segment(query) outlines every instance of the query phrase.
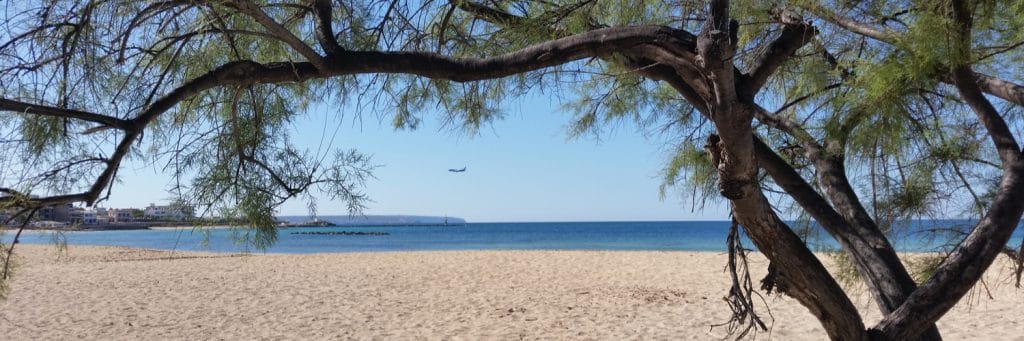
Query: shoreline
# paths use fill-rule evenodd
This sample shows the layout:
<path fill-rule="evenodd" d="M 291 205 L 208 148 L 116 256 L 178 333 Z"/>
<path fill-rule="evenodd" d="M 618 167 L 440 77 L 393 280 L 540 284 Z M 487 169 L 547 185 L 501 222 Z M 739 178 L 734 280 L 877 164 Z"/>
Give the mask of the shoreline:
<path fill-rule="evenodd" d="M 32 227 L 25 227 L 22 231 L 69 232 L 117 231 L 150 230 L 204 229 L 217 229 L 244 228 L 244 226 L 218 225 L 180 225 L 180 223 L 170 223 L 148 224 L 118 225 L 89 225 L 88 227 L 68 228 Z M 454 228 L 465 227 L 468 223 L 460 224 L 388 224 L 366 225 L 348 225 L 344 224 L 324 225 L 315 225 L 293 224 L 274 226 L 279 229 L 304 228 L 375 228 L 398 227 L 450 227 Z M 17 231 L 22 228 L 18 226 L 1 226 L 0 231 Z"/>
<path fill-rule="evenodd" d="M 564 248 L 511 248 L 471 247 L 443 249 L 420 248 L 398 249 L 391 248 L 371 249 L 344 249 L 308 251 L 296 251 L 292 248 L 286 248 L 275 251 L 273 246 L 266 251 L 242 244 L 233 244 L 228 248 L 206 248 L 189 244 L 174 243 L 168 247 L 97 243 L 77 241 L 67 243 L 68 246 L 103 248 L 107 247 L 159 251 L 192 252 L 223 254 L 299 255 L 340 254 L 357 254 L 364 253 L 371 254 L 417 252 L 472 252 L 476 251 L 543 252 L 610 252 L 614 253 L 643 252 L 694 253 L 726 254 L 727 250 L 698 248 L 694 249 L 654 248 L 647 249 L 570 247 Z M 324 229 L 342 229 L 337 231 L 318 231 L 321 227 L 302 227 L 313 230 L 306 232 L 288 232 L 294 228 L 288 227 L 279 228 L 279 235 L 307 235 L 328 238 L 336 237 L 347 238 L 356 241 L 374 237 L 389 238 L 393 233 L 379 233 L 370 228 L 360 231 L 345 230 L 343 226 Z M 222 231 L 238 228 L 238 226 L 168 226 L 137 230 L 108 230 L 104 232 L 131 231 L 204 233 L 200 230 Z M 52 240 L 25 240 L 30 236 L 37 236 L 56 233 L 71 232 L 89 234 L 96 231 L 37 229 L 24 229 L 19 245 L 56 246 Z M 914 250 L 906 251 L 897 249 L 897 253 L 902 256 L 907 255 L 941 255 L 942 252 L 934 250 Z M 0 242 L 9 243 L 14 231 L 0 229 Z M 820 258 L 842 250 L 826 251 L 811 249 Z M 747 250 L 751 254 L 760 254 L 759 250 Z M 229 238 L 221 234 L 217 239 Z"/>
<path fill-rule="evenodd" d="M 659 251 L 410 251 L 380 253 L 270 254 L 243 255 L 181 251 L 159 251 L 120 247 L 71 246 L 59 259 L 52 246 L 24 244 L 15 249 L 19 266 L 12 280 L 10 297 L 0 305 L 0 332 L 13 340 L 81 338 L 90 339 L 454 339 L 722 339 L 726 327 L 710 327 L 726 321 L 730 310 L 721 299 L 728 290 L 729 278 L 723 271 L 727 255 L 720 252 Z M 972 308 L 961 303 L 938 323 L 945 338 L 1019 340 L 1022 291 L 993 281 L 989 284 L 995 301 L 974 294 Z M 826 336 L 816 320 L 794 300 L 774 295 L 765 297 L 775 318 L 771 334 L 761 333 L 757 337 L 784 340 L 819 340 Z M 851 296 L 869 325 L 881 318 L 865 290 L 853 290 Z M 759 253 L 751 255 L 752 278 L 760 279 L 767 263 Z M 995 268 L 990 279 L 1000 278 L 999 268 Z"/>
<path fill-rule="evenodd" d="M 299 253 L 252 251 L 228 251 L 206 250 L 174 249 L 115 245 L 73 244 L 68 243 L 68 247 L 88 249 L 119 249 L 136 251 L 141 252 L 168 253 L 190 253 L 221 256 L 228 255 L 287 256 L 316 256 L 339 255 L 367 255 L 429 253 L 457 253 L 490 252 L 527 253 L 624 253 L 648 253 L 689 254 L 727 256 L 727 250 L 669 250 L 617 249 L 422 249 L 400 250 L 358 251 L 334 251 Z M 902 252 L 898 251 L 897 255 L 902 259 L 906 257 L 936 256 L 944 254 L 938 251 L 920 251 Z M 58 245 L 51 243 L 28 243 L 20 242 L 15 249 L 21 248 L 27 245 L 31 247 L 54 247 Z M 832 263 L 830 252 L 812 251 L 813 254 L 824 262 Z M 748 257 L 765 258 L 759 250 L 747 250 Z M 999 256 L 997 261 L 1006 256 Z M 49 232 L 47 231 L 32 231 L 36 232 Z"/>

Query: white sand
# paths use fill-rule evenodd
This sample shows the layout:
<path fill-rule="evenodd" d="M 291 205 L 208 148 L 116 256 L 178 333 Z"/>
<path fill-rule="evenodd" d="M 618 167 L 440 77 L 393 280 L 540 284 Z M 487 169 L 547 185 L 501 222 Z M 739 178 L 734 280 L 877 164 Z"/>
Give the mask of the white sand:
<path fill-rule="evenodd" d="M 9 340 L 110 339 L 303 339 L 445 339 L 468 340 L 491 339 L 682 339 L 713 340 L 725 337 L 725 327 L 710 328 L 727 320 L 728 308 L 722 299 L 730 283 L 723 269 L 726 257 L 721 253 L 655 252 L 498 251 L 369 253 L 240 256 L 99 247 L 71 247 L 67 255 L 57 260 L 55 246 L 18 245 L 19 265 L 8 301 L 0 303 L 0 338 Z M 996 300 L 975 297 L 974 306 L 960 305 L 939 322 L 946 340 L 1024 340 L 1024 292 L 1008 284 L 988 284 Z M 774 320 L 771 333 L 758 334 L 758 339 L 797 340 L 825 340 L 825 334 L 814 318 L 793 299 L 771 296 L 768 300 Z M 862 292 L 855 297 L 870 324 L 879 319 L 875 307 Z M 751 266 L 763 272 L 764 261 L 759 259 Z M 1007 277 L 1008 271 L 995 271 L 993 275 Z"/>

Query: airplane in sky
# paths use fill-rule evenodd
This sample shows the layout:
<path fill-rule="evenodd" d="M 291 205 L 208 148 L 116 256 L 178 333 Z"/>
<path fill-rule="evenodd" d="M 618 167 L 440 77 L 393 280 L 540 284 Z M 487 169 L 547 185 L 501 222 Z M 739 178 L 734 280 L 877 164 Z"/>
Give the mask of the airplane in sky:
<path fill-rule="evenodd" d="M 465 167 L 464 167 L 460 169 L 448 169 L 449 173 L 450 172 L 456 173 L 465 172 L 467 168 Z"/>

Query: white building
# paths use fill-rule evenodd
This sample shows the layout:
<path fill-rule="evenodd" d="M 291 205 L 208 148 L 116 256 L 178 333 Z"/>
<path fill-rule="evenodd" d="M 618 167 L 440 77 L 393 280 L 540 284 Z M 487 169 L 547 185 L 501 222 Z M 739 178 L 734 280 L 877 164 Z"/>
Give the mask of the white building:
<path fill-rule="evenodd" d="M 72 207 L 68 209 L 67 217 L 67 221 L 71 223 L 84 223 L 85 209 L 80 207 Z"/>
<path fill-rule="evenodd" d="M 190 217 L 190 215 L 183 211 L 181 207 L 170 205 L 161 205 L 159 206 L 151 203 L 148 207 L 144 208 L 143 214 L 145 218 L 152 220 L 165 221 L 181 221 Z"/>
<path fill-rule="evenodd" d="M 133 221 L 132 209 L 107 209 L 107 216 L 110 222 L 129 222 Z"/>
<path fill-rule="evenodd" d="M 69 210 L 68 217 L 68 221 L 72 223 L 79 223 L 83 225 L 103 225 L 109 223 L 109 219 L 107 216 L 107 210 L 102 208 L 86 208 L 74 207 Z"/>

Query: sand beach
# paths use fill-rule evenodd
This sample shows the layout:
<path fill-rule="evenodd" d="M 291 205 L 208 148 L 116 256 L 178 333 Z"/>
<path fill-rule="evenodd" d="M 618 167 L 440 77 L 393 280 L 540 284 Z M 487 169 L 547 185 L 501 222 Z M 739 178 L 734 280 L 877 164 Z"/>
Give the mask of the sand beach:
<path fill-rule="evenodd" d="M 0 334 L 7 340 L 101 339 L 106 340 L 336 340 L 345 339 L 376 340 L 443 339 L 462 340 L 507 339 L 584 340 L 716 340 L 727 336 L 725 327 L 712 327 L 726 321 L 730 312 L 722 298 L 730 284 L 724 270 L 725 254 L 706 252 L 518 251 L 451 251 L 290 255 L 245 255 L 160 251 L 127 248 L 72 246 L 62 255 L 51 245 L 17 245 L 18 266 L 7 301 L 0 302 Z M 1006 282 L 1005 260 L 1000 257 L 997 271 L 990 271 L 987 290 L 995 299 L 976 289 L 969 305 L 961 303 L 938 324 L 947 340 L 1024 340 L 1024 292 Z M 826 335 L 815 319 L 794 300 L 774 295 L 766 298 L 771 311 L 771 332 L 757 334 L 757 339 L 788 340 L 823 340 Z M 880 316 L 862 289 L 854 296 L 870 324 Z M 752 267 L 763 272 L 765 260 L 755 256 Z"/>

